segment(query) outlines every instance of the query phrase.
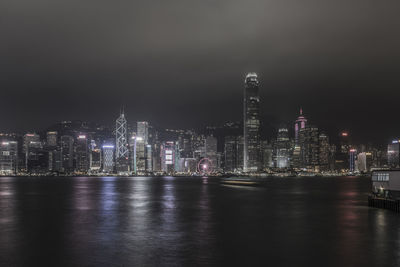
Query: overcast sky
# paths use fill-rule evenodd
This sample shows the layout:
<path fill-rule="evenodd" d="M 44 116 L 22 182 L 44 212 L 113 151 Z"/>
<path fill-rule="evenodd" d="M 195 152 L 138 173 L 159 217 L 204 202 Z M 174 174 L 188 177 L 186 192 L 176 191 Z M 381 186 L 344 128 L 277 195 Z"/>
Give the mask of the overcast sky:
<path fill-rule="evenodd" d="M 228 120 L 242 120 L 243 79 L 247 72 L 257 72 L 260 80 L 261 106 L 264 123 L 273 126 L 294 121 L 300 106 L 313 123 L 333 134 L 342 129 L 347 129 L 360 139 L 386 142 L 389 137 L 400 136 L 399 110 L 400 90 L 400 0 L 245 0 L 200 1 L 176 0 L 127 1 L 81 0 L 1 0 L 0 5 L 0 130 L 19 130 L 40 129 L 56 121 L 80 119 L 112 124 L 122 103 L 126 106 L 128 121 L 147 120 L 158 125 L 179 128 L 221 123 Z"/>

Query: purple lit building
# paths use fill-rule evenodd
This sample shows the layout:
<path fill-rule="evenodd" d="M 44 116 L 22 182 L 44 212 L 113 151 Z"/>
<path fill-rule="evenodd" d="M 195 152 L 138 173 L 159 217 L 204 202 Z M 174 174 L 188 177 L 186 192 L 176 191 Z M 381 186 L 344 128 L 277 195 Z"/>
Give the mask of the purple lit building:
<path fill-rule="evenodd" d="M 304 116 L 303 113 L 302 108 L 300 108 L 300 112 L 299 116 L 295 122 L 295 144 L 298 144 L 299 137 L 299 133 L 300 129 L 302 129 L 306 127 L 307 120 Z"/>

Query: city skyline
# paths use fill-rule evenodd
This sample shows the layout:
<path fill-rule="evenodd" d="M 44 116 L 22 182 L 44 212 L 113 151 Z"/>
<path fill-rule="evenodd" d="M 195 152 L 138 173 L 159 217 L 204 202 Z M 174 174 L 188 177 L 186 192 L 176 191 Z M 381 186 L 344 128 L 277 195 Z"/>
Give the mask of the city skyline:
<path fill-rule="evenodd" d="M 282 124 L 272 138 L 268 139 L 262 132 L 262 119 L 260 115 L 260 82 L 256 73 L 250 72 L 245 76 L 243 88 L 242 122 L 226 123 L 221 127 L 206 127 L 205 132 L 198 132 L 191 130 L 158 129 L 147 121 L 136 121 L 136 127 L 128 124 L 125 113 L 125 107 L 121 108 L 114 127 L 108 128 L 79 122 L 63 121 L 49 127 L 45 133 L 28 132 L 22 135 L 2 133 L 0 137 L 0 175 L 111 175 L 230 175 L 234 174 L 267 175 L 296 175 L 313 174 L 326 175 L 367 174 L 376 169 L 400 168 L 399 155 L 400 151 L 398 139 L 388 144 L 386 151 L 369 142 L 363 145 L 347 131 L 341 131 L 336 138 L 330 138 L 324 129 L 311 123 L 300 107 L 298 116 L 290 128 Z"/>
<path fill-rule="evenodd" d="M 0 29 L 2 40 L 0 47 L 0 83 L 2 102 L 0 106 L 0 131 L 43 128 L 52 123 L 63 120 L 95 121 L 104 124 L 112 121 L 121 104 L 125 105 L 129 119 L 151 121 L 163 127 L 186 128 L 241 120 L 241 111 L 235 108 L 242 103 L 242 76 L 254 70 L 259 76 L 261 91 L 260 115 L 270 128 L 278 128 L 280 122 L 291 122 L 301 105 L 311 119 L 331 134 L 348 128 L 357 138 L 379 142 L 397 137 L 400 127 L 391 120 L 399 111 L 396 99 L 400 97 L 400 82 L 397 78 L 400 62 L 398 31 L 400 20 L 396 12 L 399 6 L 397 2 L 387 0 L 378 4 L 357 0 L 327 4 L 315 0 L 299 1 L 222 1 L 214 4 L 207 2 L 195 3 L 142 3 L 118 1 L 118 5 L 105 1 L 98 1 L 96 6 L 70 0 L 58 6 L 47 0 L 42 0 L 37 3 L 23 0 L 18 2 L 6 1 Z"/>

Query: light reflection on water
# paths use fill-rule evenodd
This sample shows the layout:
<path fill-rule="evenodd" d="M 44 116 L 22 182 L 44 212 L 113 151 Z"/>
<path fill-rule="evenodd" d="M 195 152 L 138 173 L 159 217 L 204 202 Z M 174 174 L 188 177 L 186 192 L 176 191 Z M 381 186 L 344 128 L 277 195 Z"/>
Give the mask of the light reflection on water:
<path fill-rule="evenodd" d="M 252 266 L 256 265 L 289 266 L 395 266 L 399 264 L 400 232 L 400 216 L 392 212 L 366 207 L 366 195 L 370 186 L 368 178 L 274 178 L 267 180 L 264 187 L 234 186 L 220 185 L 218 179 L 212 178 L 139 177 L 133 178 L 126 177 L 26 178 L 6 178 L 0 178 L 0 262 L 4 266 L 31 266 L 37 264 L 59 266 L 156 266 L 233 265 Z"/>

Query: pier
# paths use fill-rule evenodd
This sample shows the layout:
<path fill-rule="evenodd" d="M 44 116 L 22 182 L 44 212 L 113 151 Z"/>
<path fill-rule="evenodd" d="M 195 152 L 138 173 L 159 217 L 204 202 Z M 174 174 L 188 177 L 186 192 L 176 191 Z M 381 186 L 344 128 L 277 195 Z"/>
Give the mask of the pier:
<path fill-rule="evenodd" d="M 370 195 L 369 197 L 368 195 L 368 206 L 378 208 L 390 210 L 395 212 L 400 213 L 400 200 L 398 200 L 383 198 L 375 197 Z"/>

